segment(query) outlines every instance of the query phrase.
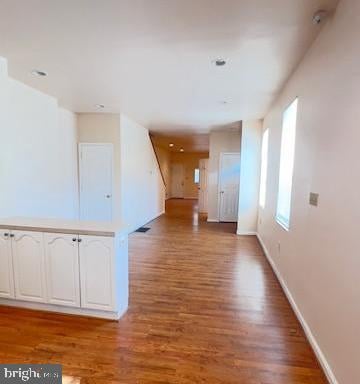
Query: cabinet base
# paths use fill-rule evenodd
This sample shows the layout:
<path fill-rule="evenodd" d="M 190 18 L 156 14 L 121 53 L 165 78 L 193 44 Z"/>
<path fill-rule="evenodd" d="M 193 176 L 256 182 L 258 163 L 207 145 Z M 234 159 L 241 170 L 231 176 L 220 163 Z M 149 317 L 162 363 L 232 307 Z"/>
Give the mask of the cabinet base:
<path fill-rule="evenodd" d="M 127 308 L 123 310 L 118 312 L 112 311 L 104 311 L 73 307 L 69 307 L 50 304 L 44 303 L 38 303 L 32 302 L 22 301 L 11 299 L 0 298 L 0 305 L 7 306 L 43 311 L 74 315 L 92 317 L 105 319 L 112 320 L 119 320 L 122 315 L 126 312 Z"/>

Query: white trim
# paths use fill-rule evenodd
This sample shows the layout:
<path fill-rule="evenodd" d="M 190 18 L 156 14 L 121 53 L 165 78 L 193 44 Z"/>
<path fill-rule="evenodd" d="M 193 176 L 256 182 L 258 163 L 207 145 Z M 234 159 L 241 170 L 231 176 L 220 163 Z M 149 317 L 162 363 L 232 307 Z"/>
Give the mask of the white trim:
<path fill-rule="evenodd" d="M 307 338 L 327 378 L 330 384 L 339 384 L 334 373 L 333 372 L 330 365 L 317 342 L 310 328 L 297 305 L 280 272 L 277 268 L 260 235 L 257 233 L 256 235 L 266 257 L 282 288 L 296 316 L 302 327 Z"/>
<path fill-rule="evenodd" d="M 16 300 L 6 299 L 0 298 L 0 305 L 22 308 L 30 309 L 39 311 L 43 311 L 54 312 L 64 314 L 85 316 L 113 320 L 118 320 L 127 310 L 120 312 L 85 309 L 83 308 L 69 307 L 44 303 L 31 302 Z"/>
<path fill-rule="evenodd" d="M 237 230 L 236 234 L 240 236 L 257 236 L 257 232 L 253 231 L 241 231 Z"/>
<path fill-rule="evenodd" d="M 128 233 L 129 234 L 130 234 L 136 231 L 137 229 L 150 223 L 156 219 L 164 214 L 165 214 L 165 210 L 162 211 L 154 216 L 153 218 L 149 219 L 144 223 L 139 225 L 140 224 L 136 224 L 133 228 L 129 228 Z"/>
<path fill-rule="evenodd" d="M 207 219 L 207 222 L 212 223 L 219 223 L 219 220 L 217 219 Z"/>

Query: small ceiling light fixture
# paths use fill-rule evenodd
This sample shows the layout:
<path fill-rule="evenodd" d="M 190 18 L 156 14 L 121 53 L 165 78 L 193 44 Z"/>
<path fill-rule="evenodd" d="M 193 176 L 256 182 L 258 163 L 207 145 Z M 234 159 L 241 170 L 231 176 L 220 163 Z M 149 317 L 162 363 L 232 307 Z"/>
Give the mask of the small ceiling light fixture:
<path fill-rule="evenodd" d="M 169 143 L 169 147 L 174 147 L 174 144 L 173 143 Z"/>
<path fill-rule="evenodd" d="M 98 109 L 104 109 L 105 107 L 105 105 L 101 104 L 97 104 L 94 106 Z"/>
<path fill-rule="evenodd" d="M 180 152 L 184 152 L 184 149 L 182 148 L 180 148 Z"/>
<path fill-rule="evenodd" d="M 313 16 L 313 24 L 316 25 L 320 24 L 321 23 L 325 20 L 328 15 L 328 12 L 324 10 L 318 10 Z"/>
<path fill-rule="evenodd" d="M 222 58 L 218 58 L 214 60 L 212 60 L 212 63 L 216 66 L 221 67 L 225 65 L 226 64 L 226 60 Z"/>
<path fill-rule="evenodd" d="M 32 75 L 39 77 L 46 77 L 48 75 L 47 72 L 35 69 L 34 68 L 31 72 Z"/>
<path fill-rule="evenodd" d="M 228 105 L 230 102 L 227 100 L 222 100 L 219 102 L 223 105 Z"/>

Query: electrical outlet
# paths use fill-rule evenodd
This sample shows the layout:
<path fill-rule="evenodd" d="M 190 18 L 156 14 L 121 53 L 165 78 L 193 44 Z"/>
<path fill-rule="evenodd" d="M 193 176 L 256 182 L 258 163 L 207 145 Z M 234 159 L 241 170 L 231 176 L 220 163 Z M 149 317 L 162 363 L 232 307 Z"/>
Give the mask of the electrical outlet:
<path fill-rule="evenodd" d="M 309 204 L 313 206 L 318 206 L 319 194 L 311 192 L 309 198 Z"/>

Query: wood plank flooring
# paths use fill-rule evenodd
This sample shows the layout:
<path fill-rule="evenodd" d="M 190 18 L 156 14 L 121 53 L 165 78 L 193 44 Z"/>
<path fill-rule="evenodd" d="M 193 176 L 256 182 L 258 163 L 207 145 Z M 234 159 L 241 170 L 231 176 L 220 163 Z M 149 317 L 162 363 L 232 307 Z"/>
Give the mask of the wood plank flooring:
<path fill-rule="evenodd" d="M 135 233 L 130 236 L 130 306 L 126 315 L 118 322 L 0 307 L 0 363 L 61 363 L 68 383 L 122 383 L 126 384 L 149 383 L 270 384 L 318 384 L 327 382 L 303 333 L 255 237 L 240 237 L 235 235 L 235 225 L 208 223 L 196 210 L 196 202 L 185 200 L 168 200 L 167 213 L 150 224 L 151 230 L 145 234 Z"/>

